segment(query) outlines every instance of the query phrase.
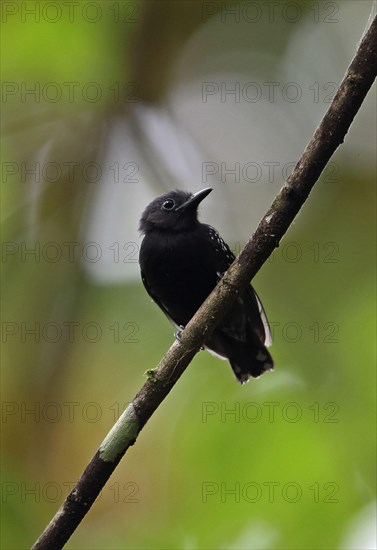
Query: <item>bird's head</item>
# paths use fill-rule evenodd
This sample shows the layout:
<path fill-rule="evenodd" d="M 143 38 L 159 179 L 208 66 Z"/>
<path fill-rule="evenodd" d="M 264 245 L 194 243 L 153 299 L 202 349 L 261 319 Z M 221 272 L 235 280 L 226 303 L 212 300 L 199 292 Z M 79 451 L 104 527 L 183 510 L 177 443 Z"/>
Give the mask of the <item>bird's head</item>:
<path fill-rule="evenodd" d="M 168 231 L 184 231 L 193 227 L 197 222 L 197 210 L 199 203 L 213 190 L 210 188 L 206 188 L 194 194 L 180 190 L 174 190 L 155 199 L 147 206 L 142 215 L 140 222 L 139 229 L 144 234 L 152 230 L 157 229 Z"/>

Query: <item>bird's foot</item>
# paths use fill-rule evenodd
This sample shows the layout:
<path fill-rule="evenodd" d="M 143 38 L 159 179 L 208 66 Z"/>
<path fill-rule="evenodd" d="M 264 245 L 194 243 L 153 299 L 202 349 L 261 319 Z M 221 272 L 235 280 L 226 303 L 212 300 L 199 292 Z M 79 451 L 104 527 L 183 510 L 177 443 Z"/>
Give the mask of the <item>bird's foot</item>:
<path fill-rule="evenodd" d="M 176 339 L 179 343 L 181 340 L 181 336 L 183 331 L 185 327 L 182 325 L 180 325 L 178 330 L 174 333 L 174 335 Z"/>

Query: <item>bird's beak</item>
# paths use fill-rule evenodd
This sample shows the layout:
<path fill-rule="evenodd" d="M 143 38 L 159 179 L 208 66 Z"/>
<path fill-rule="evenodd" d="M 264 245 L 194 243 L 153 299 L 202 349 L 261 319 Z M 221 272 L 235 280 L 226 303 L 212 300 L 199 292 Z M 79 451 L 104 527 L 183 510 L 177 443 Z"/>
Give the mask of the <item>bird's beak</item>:
<path fill-rule="evenodd" d="M 174 210 L 176 211 L 197 208 L 200 203 L 213 189 L 211 188 L 206 188 L 202 190 L 192 195 L 193 196 Z"/>

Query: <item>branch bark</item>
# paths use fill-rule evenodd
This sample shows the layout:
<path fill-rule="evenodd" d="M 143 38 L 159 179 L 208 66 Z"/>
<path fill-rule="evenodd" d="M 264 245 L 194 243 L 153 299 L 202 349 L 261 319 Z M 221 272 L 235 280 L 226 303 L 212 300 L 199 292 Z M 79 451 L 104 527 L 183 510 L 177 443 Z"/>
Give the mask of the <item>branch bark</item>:
<path fill-rule="evenodd" d="M 334 99 L 299 161 L 251 238 L 219 283 L 185 328 L 179 342 L 175 341 L 156 368 L 149 372 L 148 379 L 106 437 L 86 468 L 76 485 L 42 534 L 33 546 L 33 550 L 59 549 L 63 547 L 86 514 L 108 479 L 130 446 L 134 444 L 142 428 L 170 391 L 205 341 L 229 309 L 239 293 L 244 290 L 280 241 L 309 195 L 312 188 L 334 152 L 343 141 L 349 128 L 376 76 L 377 64 L 377 18 L 376 16 L 363 38 Z"/>

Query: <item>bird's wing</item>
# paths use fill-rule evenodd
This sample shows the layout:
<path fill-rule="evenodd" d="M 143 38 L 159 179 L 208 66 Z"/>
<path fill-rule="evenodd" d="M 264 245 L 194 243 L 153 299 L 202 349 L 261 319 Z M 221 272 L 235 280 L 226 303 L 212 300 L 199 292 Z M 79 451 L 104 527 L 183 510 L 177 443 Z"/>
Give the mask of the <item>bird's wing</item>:
<path fill-rule="evenodd" d="M 178 328 L 180 328 L 179 326 L 170 315 L 165 305 L 161 300 L 161 299 L 154 294 L 151 290 L 147 282 L 147 280 L 145 275 L 141 270 L 141 277 L 145 288 L 149 295 L 152 299 L 160 308 L 172 324 Z"/>
<path fill-rule="evenodd" d="M 202 224 L 206 229 L 207 234 L 208 238 L 212 241 L 213 248 L 217 254 L 216 259 L 216 263 L 221 265 L 221 270 L 218 278 L 221 278 L 224 272 L 228 269 L 235 259 L 235 256 L 227 244 L 221 237 L 215 228 L 209 225 Z"/>
<path fill-rule="evenodd" d="M 250 284 L 246 291 L 246 298 L 249 302 L 251 311 L 258 310 L 260 315 L 261 322 L 263 326 L 259 326 L 255 318 L 252 326 L 260 328 L 257 333 L 261 341 L 267 346 L 272 345 L 272 338 L 269 323 L 263 306 L 256 292 Z M 221 279 L 225 272 L 235 260 L 235 256 L 227 244 L 213 227 L 208 225 L 207 229 L 209 237 L 213 242 L 215 250 L 218 254 L 218 260 L 222 262 L 221 270 L 217 271 L 217 282 Z M 241 335 L 246 335 L 246 328 L 249 321 L 249 317 L 246 310 L 242 307 L 241 298 L 239 298 L 240 310 L 237 316 L 237 323 L 233 323 L 227 328 L 231 332 L 233 337 L 239 338 Z"/>

